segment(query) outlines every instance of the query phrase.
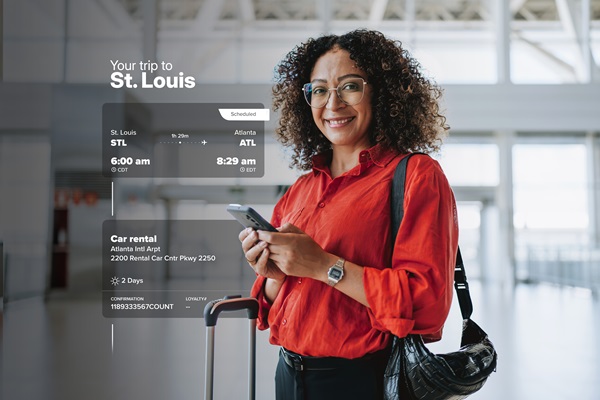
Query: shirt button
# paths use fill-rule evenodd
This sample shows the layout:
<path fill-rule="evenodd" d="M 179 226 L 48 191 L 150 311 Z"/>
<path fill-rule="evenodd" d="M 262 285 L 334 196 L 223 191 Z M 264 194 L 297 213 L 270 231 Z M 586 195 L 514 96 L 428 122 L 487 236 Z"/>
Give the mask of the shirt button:
<path fill-rule="evenodd" d="M 287 319 L 284 318 L 282 321 L 282 324 L 286 324 L 287 323 Z"/>
<path fill-rule="evenodd" d="M 326 205 L 324 204 L 326 203 L 323 202 L 319 203 L 318 207 L 321 208 L 322 208 Z"/>
<path fill-rule="evenodd" d="M 302 279 L 300 279 L 302 278 L 298 279 L 298 284 L 301 284 L 302 283 Z"/>

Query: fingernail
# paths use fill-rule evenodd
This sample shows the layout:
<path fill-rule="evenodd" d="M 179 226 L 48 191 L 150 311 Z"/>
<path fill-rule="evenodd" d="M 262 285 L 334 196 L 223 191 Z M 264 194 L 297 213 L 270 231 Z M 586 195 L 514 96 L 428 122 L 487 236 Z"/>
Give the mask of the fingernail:
<path fill-rule="evenodd" d="M 262 248 L 266 247 L 267 245 L 268 244 L 264 241 L 262 241 L 257 244 Z"/>

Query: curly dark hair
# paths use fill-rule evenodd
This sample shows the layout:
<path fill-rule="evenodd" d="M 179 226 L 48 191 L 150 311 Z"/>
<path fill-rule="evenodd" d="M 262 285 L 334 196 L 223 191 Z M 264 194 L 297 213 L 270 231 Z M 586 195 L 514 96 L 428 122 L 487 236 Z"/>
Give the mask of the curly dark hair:
<path fill-rule="evenodd" d="M 310 106 L 306 103 L 302 90 L 303 84 L 309 81 L 315 63 L 324 54 L 334 48 L 346 50 L 358 68 L 366 73 L 369 86 L 373 91 L 371 98 L 373 117 L 370 138 L 372 144 L 378 143 L 384 147 L 403 153 L 416 151 L 428 153 L 438 151 L 447 130 L 446 118 L 440 114 L 438 102 L 442 92 L 436 84 L 423 75 L 420 65 L 399 42 L 386 38 L 381 32 L 361 29 L 341 35 L 328 35 L 310 39 L 296 47 L 281 61 L 276 70 L 275 85 L 272 90 L 274 99 L 274 110 L 281 110 L 281 117 L 276 132 L 280 142 L 293 150 L 291 166 L 306 170 L 312 169 L 312 156 L 332 148 L 331 144 L 314 123 Z"/>

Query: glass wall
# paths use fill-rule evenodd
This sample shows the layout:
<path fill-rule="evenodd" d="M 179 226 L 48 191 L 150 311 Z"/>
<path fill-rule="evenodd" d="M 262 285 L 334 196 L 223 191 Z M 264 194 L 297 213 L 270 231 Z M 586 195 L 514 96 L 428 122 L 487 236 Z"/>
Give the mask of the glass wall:
<path fill-rule="evenodd" d="M 494 275 L 493 268 L 493 254 L 498 254 L 502 234 L 500 214 L 499 204 L 504 201 L 500 196 L 508 196 L 513 225 L 509 234 L 509 246 L 514 246 L 515 277 L 519 280 L 550 282 L 576 286 L 593 287 L 598 283 L 600 254 L 592 245 L 592 217 L 593 179 L 589 175 L 593 161 L 582 135 L 566 134 L 550 138 L 530 133 L 526 135 L 517 135 L 512 150 L 512 162 L 511 166 L 512 186 L 507 193 L 502 192 L 500 186 L 500 149 L 489 136 L 487 143 L 481 136 L 472 143 L 468 137 L 453 138 L 444 147 L 438 158 L 448 177 L 457 198 L 460 228 L 460 243 L 465 261 L 471 277 L 485 278 L 487 274 Z"/>
<path fill-rule="evenodd" d="M 589 203 L 592 178 L 588 177 L 588 151 L 584 143 L 535 144 L 531 143 L 516 144 L 513 149 L 514 165 L 514 217 L 516 270 L 518 279 L 528 281 L 538 281 L 592 288 L 600 283 L 600 275 L 597 267 L 600 256 L 591 244 L 591 208 Z"/>

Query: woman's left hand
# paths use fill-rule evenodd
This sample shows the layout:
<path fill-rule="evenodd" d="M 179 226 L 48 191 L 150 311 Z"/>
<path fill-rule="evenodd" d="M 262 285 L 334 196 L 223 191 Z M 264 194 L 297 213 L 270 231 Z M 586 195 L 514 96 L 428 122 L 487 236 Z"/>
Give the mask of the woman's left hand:
<path fill-rule="evenodd" d="M 270 253 L 269 257 L 283 273 L 298 277 L 308 277 L 320 280 L 326 279 L 327 271 L 330 266 L 333 257 L 333 263 L 335 263 L 336 258 L 321 248 L 312 238 L 297 227 L 288 223 L 279 228 L 279 232 L 259 231 L 259 239 L 267 242 Z"/>

